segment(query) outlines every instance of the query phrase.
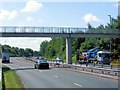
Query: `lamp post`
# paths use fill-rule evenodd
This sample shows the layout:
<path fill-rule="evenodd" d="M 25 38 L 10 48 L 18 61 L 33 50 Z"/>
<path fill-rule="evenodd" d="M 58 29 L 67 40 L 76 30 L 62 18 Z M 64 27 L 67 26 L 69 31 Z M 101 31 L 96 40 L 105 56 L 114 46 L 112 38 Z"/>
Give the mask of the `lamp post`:
<path fill-rule="evenodd" d="M 110 26 L 112 29 L 112 19 L 111 15 L 108 15 L 110 19 Z"/>
<path fill-rule="evenodd" d="M 108 15 L 110 19 L 110 29 L 112 29 L 112 19 L 111 15 Z M 111 44 L 112 42 L 110 38 L 110 53 L 112 51 Z M 110 59 L 111 61 L 111 56 Z"/>

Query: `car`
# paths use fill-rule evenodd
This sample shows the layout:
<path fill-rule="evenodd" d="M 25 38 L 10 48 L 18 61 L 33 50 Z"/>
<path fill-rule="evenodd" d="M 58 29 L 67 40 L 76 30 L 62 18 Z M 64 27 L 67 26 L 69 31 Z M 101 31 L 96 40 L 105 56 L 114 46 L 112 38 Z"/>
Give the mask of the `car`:
<path fill-rule="evenodd" d="M 44 68 L 45 69 L 49 69 L 49 63 L 45 60 L 39 60 L 35 62 L 34 67 L 36 69 L 40 69 Z"/>
<path fill-rule="evenodd" d="M 61 57 L 57 57 L 56 60 L 56 61 L 61 62 L 63 61 Z"/>

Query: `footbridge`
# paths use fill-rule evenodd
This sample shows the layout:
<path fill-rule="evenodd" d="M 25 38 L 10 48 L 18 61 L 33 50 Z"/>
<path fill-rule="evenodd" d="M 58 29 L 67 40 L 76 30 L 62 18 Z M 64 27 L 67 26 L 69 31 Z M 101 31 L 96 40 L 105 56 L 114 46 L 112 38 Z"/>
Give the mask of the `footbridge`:
<path fill-rule="evenodd" d="M 71 38 L 98 38 L 120 38 L 120 30 L 118 29 L 110 29 L 106 30 L 96 29 L 80 28 L 70 27 L 31 27 L 23 26 L 25 27 L 21 26 L 0 26 L 0 37 L 61 37 L 66 38 L 66 62 L 69 64 L 73 63 L 72 62 L 71 57 L 72 59 L 72 42 Z"/>

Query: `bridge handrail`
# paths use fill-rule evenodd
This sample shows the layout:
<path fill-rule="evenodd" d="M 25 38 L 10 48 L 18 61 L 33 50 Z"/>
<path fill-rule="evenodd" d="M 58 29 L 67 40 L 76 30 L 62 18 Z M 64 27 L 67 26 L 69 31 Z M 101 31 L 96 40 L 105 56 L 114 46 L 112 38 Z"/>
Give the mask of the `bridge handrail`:
<path fill-rule="evenodd" d="M 78 28 L 72 27 L 74 28 L 70 27 L 25 27 L 19 26 L 21 27 L 17 26 L 0 26 L 0 33 L 72 33 L 70 34 L 75 33 L 107 33 L 105 34 L 109 33 L 107 34 L 111 33 L 118 34 L 119 33 L 120 35 L 120 30 L 118 29 L 107 29 L 109 30 L 102 29 L 104 30 L 100 29 L 94 29 L 82 28 Z"/>

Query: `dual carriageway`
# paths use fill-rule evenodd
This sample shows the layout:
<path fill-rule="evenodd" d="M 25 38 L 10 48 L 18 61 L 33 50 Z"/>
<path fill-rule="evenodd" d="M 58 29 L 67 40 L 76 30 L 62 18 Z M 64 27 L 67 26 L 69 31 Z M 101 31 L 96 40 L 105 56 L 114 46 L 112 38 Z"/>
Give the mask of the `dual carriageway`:
<path fill-rule="evenodd" d="M 92 75 L 88 74 L 81 73 L 65 70 L 64 70 L 60 68 L 55 68 L 51 67 L 50 69 L 46 70 L 37 70 L 33 68 L 34 62 L 29 61 L 24 59 L 25 58 L 11 58 L 11 63 L 9 64 L 3 64 L 9 67 L 17 73 L 21 80 L 24 84 L 26 88 L 118 88 L 118 80 L 110 79 Z M 66 38 L 66 60 L 67 64 L 72 64 L 72 59 L 71 61 L 72 52 L 71 54 L 72 48 L 72 42 L 71 38 L 75 37 L 76 38 L 120 38 L 120 30 L 89 30 L 86 28 L 81 28 L 57 27 L 27 27 L 9 26 L 1 26 L 0 29 L 0 37 L 61 37 Z"/>

